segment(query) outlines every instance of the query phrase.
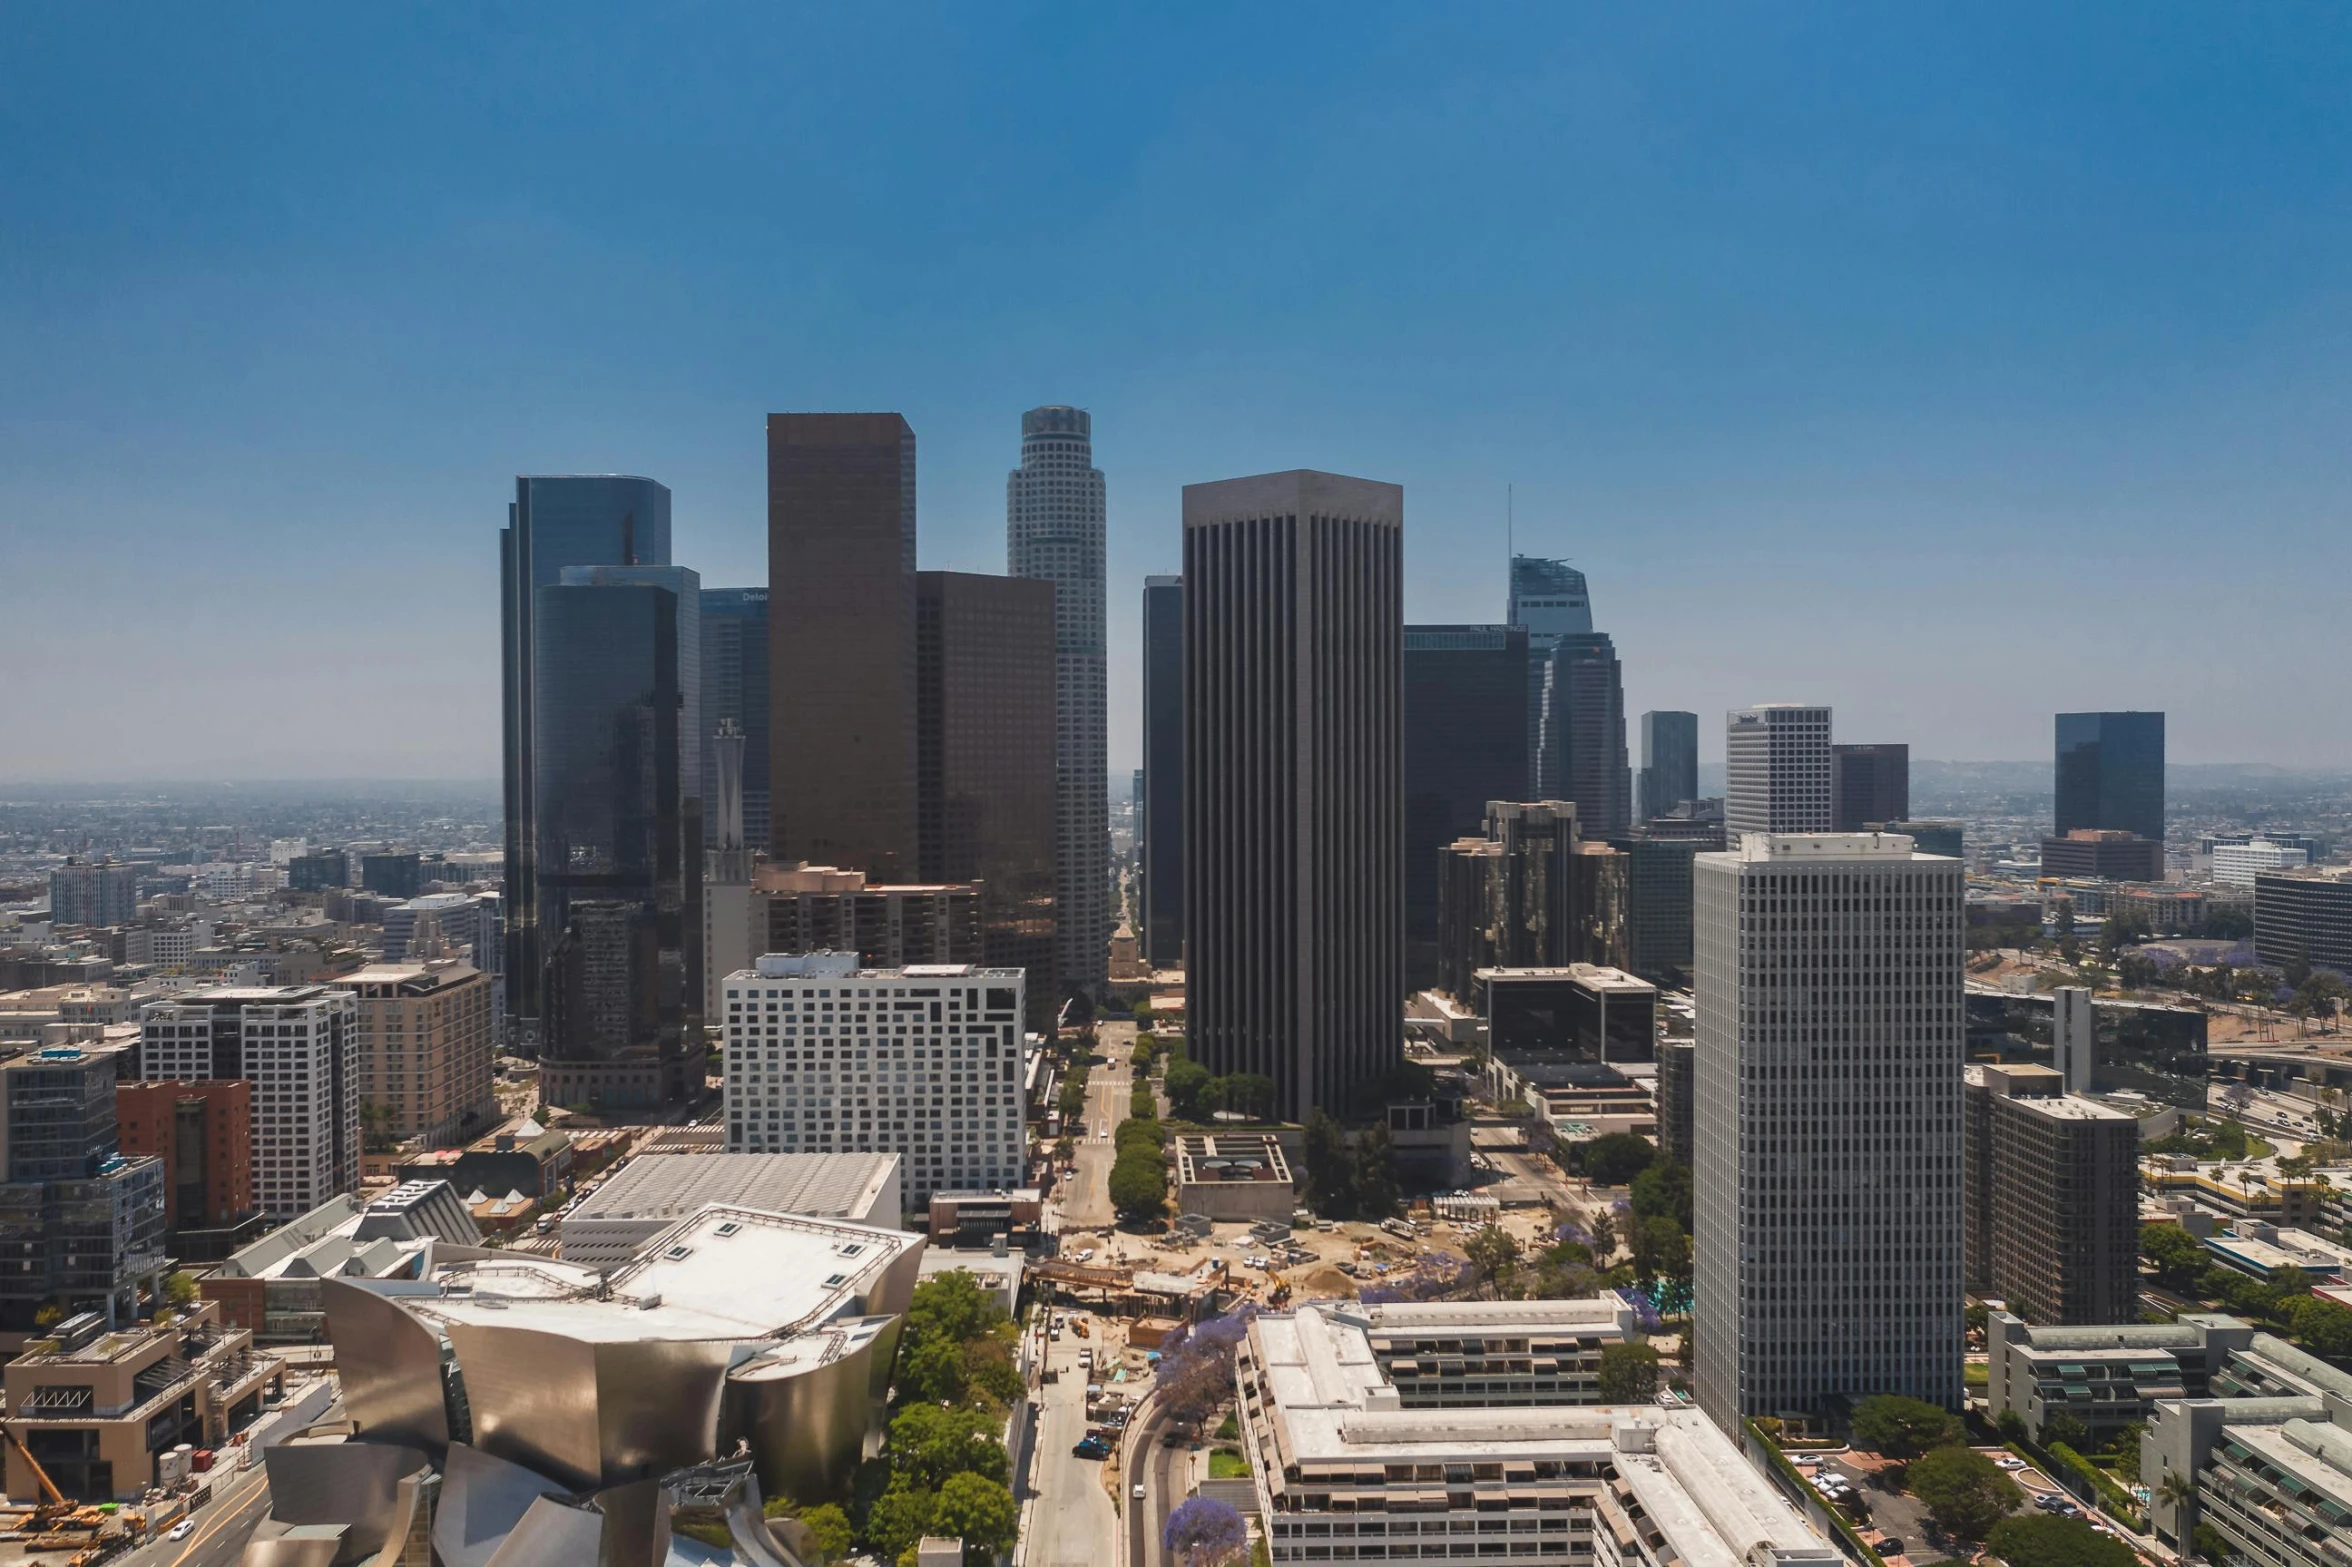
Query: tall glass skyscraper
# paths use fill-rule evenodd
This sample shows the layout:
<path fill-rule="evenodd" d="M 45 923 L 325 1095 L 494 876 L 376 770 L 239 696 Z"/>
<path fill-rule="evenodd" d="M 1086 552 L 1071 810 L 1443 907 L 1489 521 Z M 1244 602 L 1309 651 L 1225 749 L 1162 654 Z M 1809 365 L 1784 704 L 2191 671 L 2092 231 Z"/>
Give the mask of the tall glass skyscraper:
<path fill-rule="evenodd" d="M 1014 576 L 1050 580 L 1056 585 L 1057 669 L 1057 908 L 1063 986 L 1092 991 L 1107 978 L 1107 947 L 1110 931 L 1105 621 L 1105 486 L 1102 472 L 1092 465 L 1090 414 L 1079 408 L 1045 405 L 1022 415 L 1022 461 L 1007 479 L 1008 572 Z"/>
<path fill-rule="evenodd" d="M 1465 625 L 1406 626 L 1403 653 L 1405 967 L 1407 988 L 1416 992 L 1439 982 L 1440 856 L 1452 841 L 1481 833 L 1489 802 L 1514 799 L 1523 789 L 1528 770 L 1523 716 L 1529 675 L 1525 627 Z"/>
<path fill-rule="evenodd" d="M 544 941 L 542 1087 L 544 1102 L 645 1105 L 673 1098 L 690 1075 L 680 1062 L 689 977 L 688 928 L 701 858 L 698 837 L 689 855 L 684 809 L 679 591 L 649 582 L 570 581 L 539 589 L 534 604 L 536 905 Z"/>
<path fill-rule="evenodd" d="M 1661 710 L 1642 713 L 1640 720 L 1640 767 L 1637 806 L 1638 818 L 1645 821 L 1662 816 L 1680 801 L 1698 799 L 1698 717 L 1693 712 Z"/>
<path fill-rule="evenodd" d="M 2055 721 L 2055 836 L 2063 837 L 2075 828 L 2126 831 L 2161 844 L 2165 834 L 2165 714 L 2158 711 L 2059 713 Z"/>
<path fill-rule="evenodd" d="M 705 803 L 704 846 L 717 848 L 715 804 L 719 772 L 715 737 L 723 721 L 733 719 L 742 738 L 741 803 L 744 844 L 765 847 L 771 840 L 771 754 L 768 588 L 706 588 L 701 591 L 701 793 Z"/>
<path fill-rule="evenodd" d="M 1580 831 L 1595 837 L 1623 831 L 1632 813 L 1620 666 L 1610 637 L 1595 632 L 1585 574 L 1559 560 L 1514 556 L 1510 562 L 1509 624 L 1526 629 L 1530 674 L 1527 698 L 1528 798 L 1572 800 L 1578 807 Z"/>
<path fill-rule="evenodd" d="M 537 785 L 534 734 L 536 593 L 557 583 L 566 567 L 584 565 L 669 565 L 671 548 L 671 495 L 666 486 L 647 478 L 624 475 L 518 476 L 507 526 L 500 532 L 504 781 L 507 1016 L 526 1044 L 537 1038 L 543 957 L 535 895 Z"/>

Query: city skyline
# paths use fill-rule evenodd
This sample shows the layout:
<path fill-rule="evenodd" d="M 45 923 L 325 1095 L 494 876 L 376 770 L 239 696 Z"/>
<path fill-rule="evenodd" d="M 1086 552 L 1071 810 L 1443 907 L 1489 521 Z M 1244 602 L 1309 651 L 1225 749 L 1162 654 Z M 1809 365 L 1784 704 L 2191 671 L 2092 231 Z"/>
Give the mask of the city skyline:
<path fill-rule="evenodd" d="M 2352 32 L 2341 14 L 1923 17 L 1854 8 L 1797 16 L 1437 19 L 1369 9 L 1336 26 L 1211 11 L 1066 28 L 1042 11 L 904 27 L 866 16 L 582 22 L 610 47 L 532 20 L 287 15 L 269 29 L 170 17 L 125 38 L 70 12 L 24 20 L 10 124 L 15 275 L 0 324 L 35 375 L 0 391 L 10 584 L 104 583 L 136 610 L 92 640 L 69 592 L 7 596 L 20 637 L 10 773 L 34 778 L 205 777 L 480 777 L 496 771 L 496 696 L 472 675 L 496 644 L 495 596 L 472 568 L 516 473 L 640 472 L 677 496 L 676 560 L 719 587 L 764 581 L 761 416 L 771 409 L 899 408 L 924 435 L 925 569 L 997 570 L 1006 426 L 1025 407 L 1068 401 L 1100 419 L 1108 495 L 1110 772 L 1136 765 L 1140 578 L 1175 570 L 1181 486 L 1295 463 L 1389 475 L 1417 497 L 1404 612 L 1413 624 L 1497 622 L 1506 549 L 1564 558 L 1604 584 L 1630 712 L 1666 708 L 1712 714 L 1801 695 L 1930 760 L 2036 757 L 2049 711 L 2164 709 L 2177 759 L 2352 767 L 2341 728 L 2289 723 L 2283 696 L 2342 708 L 2352 671 L 2291 628 L 2328 627 L 2347 548 L 2333 447 L 2351 359 L 2341 274 L 2352 160 L 2332 125 Z M 1266 62 L 1308 50 L 1384 107 L 1205 135 L 1265 85 Z M 1311 266 L 1267 269 L 1240 237 L 1302 210 L 1315 221 Z M 275 727 L 222 710 L 219 673 L 269 668 Z M 79 700 L 90 688 L 139 691 L 155 723 L 135 734 Z M 378 724 L 327 747 L 312 742 L 364 680 Z M 355 604 L 401 604 L 411 646 L 387 677 L 382 625 Z M 2182 638 L 2200 621 L 2257 635 Z"/>

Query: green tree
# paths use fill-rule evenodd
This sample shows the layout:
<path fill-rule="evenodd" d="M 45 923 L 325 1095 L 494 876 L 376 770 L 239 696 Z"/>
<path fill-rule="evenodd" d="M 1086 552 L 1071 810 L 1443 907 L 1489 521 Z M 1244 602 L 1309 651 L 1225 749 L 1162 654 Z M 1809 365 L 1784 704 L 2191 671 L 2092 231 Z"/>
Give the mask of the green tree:
<path fill-rule="evenodd" d="M 2059 1411 L 2046 1416 L 2038 1436 L 2044 1446 L 2063 1445 L 2079 1453 L 2091 1446 L 2091 1435 L 2087 1426 L 2078 1418 L 2064 1411 Z"/>
<path fill-rule="evenodd" d="M 1959 1417 L 1935 1404 L 1900 1395 L 1879 1394 L 1863 1398 L 1855 1410 L 1852 1422 L 1852 1438 L 1856 1445 L 1890 1458 L 1909 1459 L 1960 1440 L 1965 1429 Z"/>
<path fill-rule="evenodd" d="M 853 1535 L 849 1519 L 841 1507 L 833 1503 L 824 1503 L 798 1514 L 799 1520 L 809 1530 L 820 1560 L 827 1563 L 843 1559 L 849 1554 L 853 1543 Z"/>
<path fill-rule="evenodd" d="M 1635 1220 L 1631 1227 L 1630 1242 L 1631 1259 L 1637 1279 L 1646 1284 L 1661 1278 L 1677 1283 L 1688 1283 L 1691 1271 L 1691 1239 L 1671 1217 L 1654 1216 Z"/>
<path fill-rule="evenodd" d="M 172 1307 L 183 1309 L 194 1304 L 200 1296 L 195 1276 L 185 1271 L 175 1271 L 165 1280 L 164 1293 L 166 1302 Z"/>
<path fill-rule="evenodd" d="M 963 1541 L 967 1567 L 980 1567 L 1014 1544 L 1019 1508 L 1006 1485 L 968 1472 L 951 1477 L 940 1487 L 930 1521 L 929 1533 Z"/>
<path fill-rule="evenodd" d="M 2187 1289 L 2211 1263 L 2211 1254 L 2199 1240 L 2178 1224 L 2160 1222 L 2143 1224 L 2140 1231 L 2140 1251 L 2156 1269 L 2161 1280 L 2170 1288 Z"/>
<path fill-rule="evenodd" d="M 1014 1362 L 1012 1348 L 998 1335 L 968 1341 L 961 1349 L 967 1392 L 981 1394 L 1001 1405 L 1009 1406 L 1024 1397 L 1025 1386 Z"/>
<path fill-rule="evenodd" d="M 1353 1178 L 1356 1212 L 1362 1218 L 1381 1219 L 1393 1216 L 1399 1209 L 1400 1192 L 1395 1170 L 1395 1151 L 1387 1126 L 1376 1122 L 1359 1135 L 1353 1161 Z"/>
<path fill-rule="evenodd" d="M 1343 1218 L 1353 1214 L 1355 1203 L 1353 1156 L 1342 1128 L 1319 1107 L 1310 1112 L 1304 1124 L 1304 1153 L 1307 1204 L 1322 1217 Z"/>
<path fill-rule="evenodd" d="M 1523 1253 L 1518 1241 L 1500 1226 L 1488 1225 L 1474 1234 L 1465 1245 L 1465 1255 L 1497 1299 L 1515 1294 L 1512 1285 Z"/>
<path fill-rule="evenodd" d="M 931 1403 L 953 1403 L 963 1399 L 967 1388 L 967 1378 L 962 1346 L 944 1337 L 935 1337 L 916 1345 L 901 1363 L 896 1385 L 901 1400 Z"/>
<path fill-rule="evenodd" d="M 1587 1227 L 1592 1239 L 1593 1256 L 1596 1263 L 1605 1264 L 1616 1248 L 1618 1240 L 1617 1228 L 1613 1214 L 1605 1209 L 1593 1215 Z"/>
<path fill-rule="evenodd" d="M 1583 1144 L 1580 1149 L 1582 1174 L 1596 1185 L 1626 1185 L 1658 1158 L 1657 1151 L 1648 1140 L 1635 1133 L 1626 1132 L 1597 1137 Z"/>
<path fill-rule="evenodd" d="M 943 1408 L 934 1404 L 910 1404 L 890 1421 L 888 1443 L 895 1482 L 934 1492 L 953 1474 L 970 1471 L 1003 1484 L 1009 1475 L 1009 1457 L 996 1433 L 997 1421 L 989 1413 L 969 1408 Z"/>
<path fill-rule="evenodd" d="M 1139 1151 L 1158 1157 L 1164 1150 L 1168 1134 L 1164 1125 L 1154 1119 L 1122 1121 L 1114 1131 L 1114 1147 L 1117 1155 L 1122 1156 Z"/>
<path fill-rule="evenodd" d="M 1687 1235 L 1693 1224 L 1693 1177 L 1690 1165 L 1676 1160 L 1661 1159 L 1641 1171 L 1631 1182 L 1630 1201 L 1632 1213 L 1645 1217 L 1663 1217 L 1673 1219 Z"/>
<path fill-rule="evenodd" d="M 1647 1343 L 1619 1342 L 1602 1347 L 1598 1369 L 1598 1383 L 1602 1401 L 1611 1404 L 1647 1403 L 1654 1399 L 1660 1384 L 1660 1356 Z"/>
<path fill-rule="evenodd" d="M 869 1509 L 864 1531 L 864 1542 L 870 1550 L 885 1561 L 894 1561 L 931 1531 L 936 1498 L 933 1491 L 898 1480 Z"/>
<path fill-rule="evenodd" d="M 918 1343 L 941 1339 L 959 1344 L 980 1335 L 1008 1319 L 991 1294 L 983 1290 L 968 1270 L 956 1269 L 925 1278 L 912 1292 L 906 1318 L 909 1335 Z"/>
<path fill-rule="evenodd" d="M 1166 1178 L 1164 1164 L 1158 1155 L 1132 1152 L 1117 1157 L 1108 1179 L 1109 1197 L 1122 1216 L 1132 1219 L 1156 1218 L 1164 1214 L 1166 1199 Z"/>
<path fill-rule="evenodd" d="M 1214 1079 L 1209 1071 L 1199 1063 L 1187 1060 L 1171 1064 L 1164 1075 L 1163 1083 L 1173 1114 L 1180 1119 L 1199 1121 L 1207 1119 L 1214 1107 L 1206 1101 Z"/>
<path fill-rule="evenodd" d="M 2047 1515 L 2031 1515 L 2002 1521 L 1985 1537 L 1988 1549 L 2012 1567 L 2136 1567 L 2137 1558 L 2131 1547 L 2113 1536 L 2101 1533 L 2083 1520 Z"/>
<path fill-rule="evenodd" d="M 1908 1485 L 1938 1524 L 1965 1539 L 1980 1539 L 2020 1503 L 2017 1488 L 1990 1458 L 1963 1445 L 1939 1446 L 1908 1464 Z"/>
<path fill-rule="evenodd" d="M 2294 1301 L 2289 1310 L 2289 1323 L 2294 1337 L 2308 1350 L 2329 1359 L 2352 1357 L 2352 1310 L 2333 1302 L 2306 1295 Z"/>
<path fill-rule="evenodd" d="M 1224 1079 L 1226 1108 L 1255 1120 L 1266 1120 L 1274 1114 L 1276 1086 L 1272 1078 L 1259 1074 L 1232 1074 Z"/>

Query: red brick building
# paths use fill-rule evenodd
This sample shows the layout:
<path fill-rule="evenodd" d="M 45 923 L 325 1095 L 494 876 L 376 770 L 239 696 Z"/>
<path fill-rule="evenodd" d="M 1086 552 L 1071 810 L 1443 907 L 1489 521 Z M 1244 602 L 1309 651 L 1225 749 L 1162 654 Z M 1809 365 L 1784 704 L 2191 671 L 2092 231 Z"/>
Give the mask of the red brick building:
<path fill-rule="evenodd" d="M 174 1254 L 187 1261 L 218 1261 L 259 1232 L 260 1219 L 254 1203 L 251 1082 L 239 1079 L 125 1082 L 118 1085 L 116 1098 L 121 1150 L 127 1155 L 154 1155 L 165 1163 L 166 1230 Z"/>

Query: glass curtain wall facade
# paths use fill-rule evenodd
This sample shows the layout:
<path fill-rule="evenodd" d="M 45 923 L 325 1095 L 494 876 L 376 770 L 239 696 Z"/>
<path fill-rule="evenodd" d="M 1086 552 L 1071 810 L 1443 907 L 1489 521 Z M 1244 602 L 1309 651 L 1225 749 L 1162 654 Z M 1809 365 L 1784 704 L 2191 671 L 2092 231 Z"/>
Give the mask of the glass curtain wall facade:
<path fill-rule="evenodd" d="M 718 848 L 716 812 L 718 762 L 715 737 L 722 722 L 732 719 L 742 737 L 741 796 L 743 844 L 764 847 L 771 839 L 771 753 L 768 588 L 705 588 L 700 592 L 701 672 L 700 794 L 704 804 L 704 847 Z"/>
<path fill-rule="evenodd" d="M 1146 578 L 1144 596 L 1143 770 L 1139 807 L 1141 946 L 1154 968 L 1168 968 L 1183 961 L 1183 655 L 1183 579 L 1177 575 Z"/>
<path fill-rule="evenodd" d="M 2161 844 L 2165 833 L 2165 716 L 2162 712 L 2124 712 L 2058 713 L 2055 720 L 2055 835 L 2062 837 L 2076 829 L 2127 831 Z"/>
<path fill-rule="evenodd" d="M 1527 774 L 1525 707 L 1529 668 L 1525 627 L 1449 625 L 1405 628 L 1403 664 L 1406 986 L 1412 992 L 1438 984 L 1440 973 L 1440 862 L 1448 844 L 1481 833 L 1489 802 L 1512 799 Z"/>
<path fill-rule="evenodd" d="M 1661 817 L 1682 801 L 1698 799 L 1698 716 L 1686 711 L 1652 711 L 1641 714 L 1637 816 L 1644 821 Z"/>
<path fill-rule="evenodd" d="M 583 565 L 668 565 L 671 557 L 671 496 L 666 486 L 647 478 L 624 475 L 518 476 L 507 524 L 500 536 L 506 944 L 507 1017 L 527 1043 L 538 1035 L 543 950 L 536 902 L 537 802 L 535 712 L 535 594 L 558 583 L 565 567 Z"/>

